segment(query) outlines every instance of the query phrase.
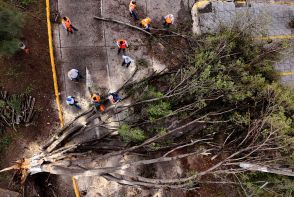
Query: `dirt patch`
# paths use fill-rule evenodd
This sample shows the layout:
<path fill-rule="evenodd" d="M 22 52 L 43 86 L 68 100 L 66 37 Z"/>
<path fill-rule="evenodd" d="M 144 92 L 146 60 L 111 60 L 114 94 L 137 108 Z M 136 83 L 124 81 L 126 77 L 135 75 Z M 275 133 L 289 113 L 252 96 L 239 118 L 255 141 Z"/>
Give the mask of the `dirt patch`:
<path fill-rule="evenodd" d="M 1 156 L 0 167 L 6 167 L 16 160 L 28 155 L 32 155 L 38 151 L 38 144 L 48 138 L 50 131 L 58 126 L 57 111 L 53 108 L 55 100 L 54 96 L 51 67 L 49 56 L 46 19 L 45 10 L 45 1 L 34 1 L 36 2 L 25 10 L 26 23 L 23 32 L 23 40 L 30 50 L 29 54 L 19 52 L 12 57 L 0 59 L 0 72 L 2 73 L 0 81 L 0 86 L 9 92 L 9 94 L 17 94 L 26 93 L 36 98 L 36 105 L 37 115 L 34 119 L 34 123 L 30 126 L 17 128 L 17 131 L 13 131 L 12 129 L 8 129 L 5 133 L 10 136 L 11 142 Z M 0 187 L 7 187 L 9 183 L 6 181 L 10 179 L 8 174 L 5 174 L 0 180 Z"/>

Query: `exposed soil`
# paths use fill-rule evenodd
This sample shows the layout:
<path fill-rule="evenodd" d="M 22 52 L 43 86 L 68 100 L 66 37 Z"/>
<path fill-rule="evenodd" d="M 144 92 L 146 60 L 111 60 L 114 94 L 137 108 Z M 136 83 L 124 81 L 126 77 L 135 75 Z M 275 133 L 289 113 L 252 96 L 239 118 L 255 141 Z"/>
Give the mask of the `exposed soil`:
<path fill-rule="evenodd" d="M 36 98 L 36 103 L 35 108 L 37 111 L 37 115 L 34 119 L 33 124 L 27 127 L 20 127 L 15 131 L 11 129 L 7 129 L 6 134 L 10 136 L 12 141 L 3 153 L 1 153 L 0 166 L 1 168 L 9 166 L 12 162 L 28 155 L 31 155 L 38 152 L 38 145 L 48 137 L 52 129 L 58 127 L 58 118 L 56 109 L 54 109 L 55 100 L 54 95 L 52 75 L 48 49 L 48 43 L 46 19 L 45 6 L 45 1 L 36 1 L 34 3 L 25 9 L 26 23 L 23 32 L 23 42 L 27 45 L 30 50 L 29 55 L 22 52 L 18 53 L 12 57 L 2 58 L 0 60 L 0 74 L 1 72 L 0 86 L 9 92 L 9 94 L 16 94 L 27 93 Z M 7 188 L 11 179 L 12 173 L 8 174 L 0 174 L 0 187 Z"/>

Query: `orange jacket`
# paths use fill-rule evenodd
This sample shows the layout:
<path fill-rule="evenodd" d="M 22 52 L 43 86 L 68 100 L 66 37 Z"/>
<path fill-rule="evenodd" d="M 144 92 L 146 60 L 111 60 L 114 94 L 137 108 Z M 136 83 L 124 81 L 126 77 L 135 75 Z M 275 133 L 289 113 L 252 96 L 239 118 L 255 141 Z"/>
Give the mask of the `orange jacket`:
<path fill-rule="evenodd" d="M 117 46 L 122 49 L 126 49 L 128 46 L 128 44 L 126 40 L 121 39 L 121 40 L 118 40 L 117 42 Z M 122 41 L 124 43 L 121 44 L 120 42 Z"/>
<path fill-rule="evenodd" d="M 171 14 L 170 14 L 166 16 L 165 17 L 165 22 L 168 24 L 173 24 L 174 18 L 175 17 Z"/>
<path fill-rule="evenodd" d="M 62 19 L 62 22 L 64 26 L 67 30 L 71 32 L 72 31 L 71 22 L 69 19 L 69 18 L 66 17 L 66 20 Z"/>

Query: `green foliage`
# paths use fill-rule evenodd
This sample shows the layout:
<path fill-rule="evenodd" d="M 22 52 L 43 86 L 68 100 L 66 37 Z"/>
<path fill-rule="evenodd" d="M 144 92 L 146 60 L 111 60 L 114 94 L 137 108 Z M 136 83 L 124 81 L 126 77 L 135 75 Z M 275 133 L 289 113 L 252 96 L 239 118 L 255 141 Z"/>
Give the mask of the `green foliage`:
<path fill-rule="evenodd" d="M 19 1 L 23 6 L 27 6 L 33 3 L 34 2 L 36 1 L 34 0 L 19 0 Z"/>
<path fill-rule="evenodd" d="M 148 88 L 144 93 L 144 94 L 143 98 L 147 100 L 148 99 L 156 98 L 160 98 L 164 96 L 163 95 L 161 92 L 157 91 L 155 87 L 153 86 L 148 86 Z"/>
<path fill-rule="evenodd" d="M 158 104 L 150 105 L 147 109 L 149 120 L 151 120 L 151 121 L 159 118 L 162 117 L 169 115 L 171 113 L 172 113 L 171 107 L 169 103 L 167 102 L 160 101 Z"/>
<path fill-rule="evenodd" d="M 20 40 L 19 40 L 23 26 L 23 16 L 19 13 L 13 10 L 8 8 L 1 5 L 0 10 L 0 55 L 11 55 L 15 53 L 19 48 L 18 43 L 19 45 Z"/>
<path fill-rule="evenodd" d="M 260 173 L 248 173 L 250 174 L 243 175 L 242 178 L 243 183 L 245 187 L 248 192 L 246 192 L 252 195 L 252 196 L 263 197 L 274 197 L 279 196 L 284 197 L 289 197 L 294 196 L 294 181 L 293 177 L 280 176 L 272 174 Z M 267 183 L 264 187 L 260 188 L 266 183 Z"/>
<path fill-rule="evenodd" d="M 4 100 L 0 100 L 0 109 L 2 109 L 6 106 L 6 102 Z"/>
<path fill-rule="evenodd" d="M 17 95 L 12 95 L 11 97 L 7 102 L 7 103 L 11 108 L 15 110 L 16 113 L 19 113 L 21 111 L 21 107 L 22 103 L 20 102 L 22 102 L 21 98 Z"/>
<path fill-rule="evenodd" d="M 128 125 L 124 124 L 118 130 L 119 135 L 120 135 L 125 142 L 130 143 L 128 142 L 133 142 L 137 143 L 142 142 L 146 139 L 146 137 L 143 130 L 142 130 L 138 128 L 130 128 Z"/>

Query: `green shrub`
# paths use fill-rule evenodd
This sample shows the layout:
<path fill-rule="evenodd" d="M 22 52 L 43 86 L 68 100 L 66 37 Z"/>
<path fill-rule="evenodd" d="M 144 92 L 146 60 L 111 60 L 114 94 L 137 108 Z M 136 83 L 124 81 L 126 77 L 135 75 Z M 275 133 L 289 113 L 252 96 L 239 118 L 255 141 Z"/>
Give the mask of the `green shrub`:
<path fill-rule="evenodd" d="M 126 143 L 133 142 L 137 142 L 135 143 L 142 142 L 146 139 L 144 132 L 144 131 L 138 128 L 130 128 L 128 125 L 124 124 L 118 130 L 119 135 L 122 137 L 123 141 L 128 142 Z"/>
<path fill-rule="evenodd" d="M 7 103 L 11 108 L 15 110 L 16 113 L 20 113 L 21 109 L 21 104 L 22 106 L 21 99 L 21 98 L 16 95 L 12 95 L 11 97 L 7 102 Z"/>
<path fill-rule="evenodd" d="M 23 16 L 19 13 L 3 6 L 1 4 L 0 11 L 0 55 L 11 55 L 15 53 L 19 48 L 18 43 L 19 45 L 20 40 L 19 40 L 23 26 Z"/>
<path fill-rule="evenodd" d="M 162 117 L 169 115 L 171 112 L 172 114 L 172 112 L 171 108 L 170 103 L 161 101 L 159 104 L 150 105 L 147 110 L 148 114 L 149 120 L 154 120 L 159 118 Z"/>
<path fill-rule="evenodd" d="M 163 97 L 163 94 L 161 92 L 157 91 L 155 87 L 153 86 L 148 86 L 148 88 L 144 93 L 144 99 L 148 99 L 157 98 Z"/>

